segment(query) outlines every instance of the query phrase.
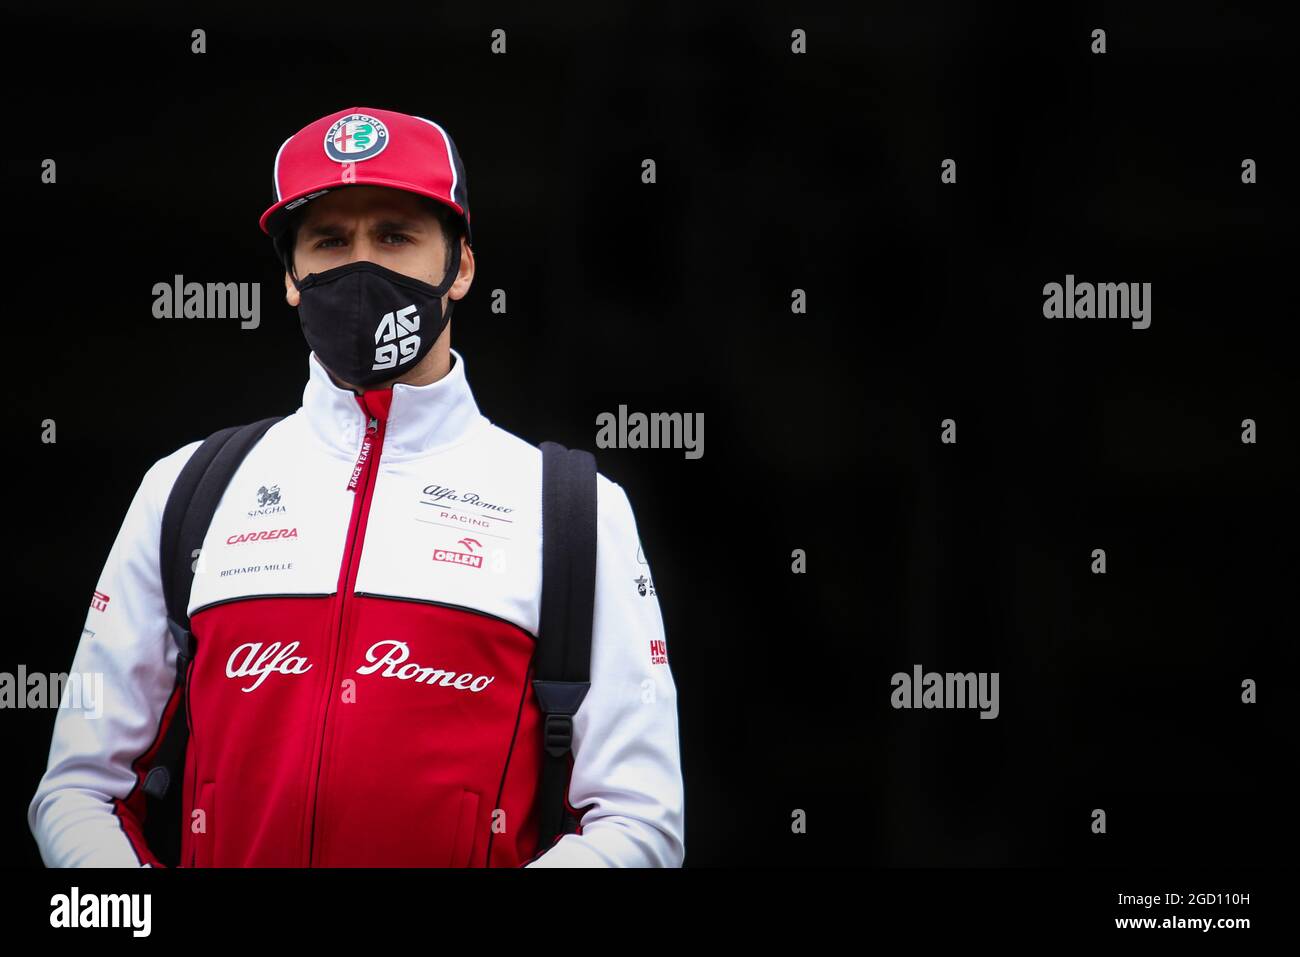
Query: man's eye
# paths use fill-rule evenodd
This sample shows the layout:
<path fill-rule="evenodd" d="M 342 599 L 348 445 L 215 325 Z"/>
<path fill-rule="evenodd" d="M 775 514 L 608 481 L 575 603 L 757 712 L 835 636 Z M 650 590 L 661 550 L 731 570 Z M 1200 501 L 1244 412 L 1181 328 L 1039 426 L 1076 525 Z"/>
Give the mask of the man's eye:
<path fill-rule="evenodd" d="M 400 233 L 387 233 L 381 235 L 381 240 L 386 244 L 404 244 L 412 242 L 411 238 L 408 235 Z M 346 242 L 342 237 L 330 237 L 320 240 L 316 245 L 316 249 L 337 248 L 334 244 L 342 245 Z"/>

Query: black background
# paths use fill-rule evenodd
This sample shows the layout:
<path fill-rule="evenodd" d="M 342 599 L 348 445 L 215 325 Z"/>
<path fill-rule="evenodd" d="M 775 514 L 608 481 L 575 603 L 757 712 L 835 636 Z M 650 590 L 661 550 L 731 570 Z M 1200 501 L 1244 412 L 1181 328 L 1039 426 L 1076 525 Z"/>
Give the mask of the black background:
<path fill-rule="evenodd" d="M 238 14 L 213 5 L 71 15 L 46 4 L 10 17 L 7 61 L 5 514 L 3 671 L 66 671 L 102 564 L 141 476 L 156 459 L 220 428 L 297 408 L 309 355 L 258 217 L 270 202 L 271 163 L 282 139 L 321 115 L 356 105 L 394 109 L 436 118 L 454 136 L 467 167 L 478 274 L 452 325 L 482 412 L 521 437 L 593 448 L 597 413 L 618 410 L 704 412 L 704 458 L 667 450 L 596 450 L 602 471 L 628 489 L 659 593 L 679 700 L 687 808 L 687 865 L 1248 865 L 1276 862 L 1282 845 L 1278 767 L 1294 763 L 1293 738 L 1281 730 L 1295 662 L 1289 494 L 1296 479 L 1292 279 L 1281 256 L 1294 103 L 1283 76 L 1292 36 L 1264 16 L 1205 2 L 1138 11 L 1121 4 L 999 6 L 907 2 L 850 13 L 777 4 L 606 6 L 295 7 Z M 24 815 L 45 763 L 54 712 L 0 712 L 5 751 L 0 836 L 7 864 L 40 866 Z M 890 676 L 920 663 L 929 671 L 999 671 L 1002 713 L 892 710 Z M 261 282 L 262 324 L 152 318 L 152 286 L 179 273 L 192 282 Z M 1044 319 L 1041 287 L 1070 273 L 1085 282 L 1152 282 L 1152 322 Z M 1242 679 L 1260 681 L 1260 704 L 1240 704 Z M 939 443 L 941 419 L 957 419 L 958 445 Z M 1241 419 L 1258 421 L 1258 445 L 1240 443 Z M 808 314 L 790 314 L 791 289 L 807 290 Z M 1093 28 L 1107 29 L 1107 54 L 1088 52 Z M 1258 185 L 1240 183 L 1243 158 L 1259 163 Z M 808 31 L 808 54 L 789 52 L 793 28 Z M 939 183 L 945 157 L 958 160 L 957 185 Z M 207 29 L 207 54 L 190 53 L 192 28 Z M 1096 547 L 1107 549 L 1109 574 L 1089 573 Z M 490 54 L 492 29 L 507 31 L 507 55 Z M 508 315 L 488 311 L 494 288 L 506 290 Z M 40 183 L 43 159 L 57 160 L 58 184 Z M 790 833 L 794 808 L 808 812 L 808 834 Z M 642 159 L 656 159 L 658 183 L 641 184 Z M 807 574 L 791 574 L 792 549 L 807 550 Z M 1091 810 L 1101 807 L 1110 833 L 1091 834 Z M 40 442 L 45 418 L 57 421 L 57 444 Z"/>

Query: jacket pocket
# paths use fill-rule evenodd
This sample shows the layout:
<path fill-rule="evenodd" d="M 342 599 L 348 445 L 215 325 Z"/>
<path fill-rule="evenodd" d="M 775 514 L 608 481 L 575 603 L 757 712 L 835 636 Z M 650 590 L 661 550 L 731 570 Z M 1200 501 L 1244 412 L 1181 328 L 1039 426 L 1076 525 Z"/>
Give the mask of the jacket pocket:
<path fill-rule="evenodd" d="M 462 790 L 458 803 L 457 818 L 455 829 L 455 837 L 450 858 L 446 867 L 463 868 L 470 866 L 478 832 L 478 813 L 479 797 L 476 792 Z"/>
<path fill-rule="evenodd" d="M 192 867 L 213 867 L 214 828 L 216 821 L 215 806 L 216 782 L 202 782 L 199 787 L 198 797 L 192 810 L 202 812 L 201 816 L 192 814 L 187 825 L 190 829 L 193 852 Z M 197 831 L 201 823 L 203 830 Z"/>

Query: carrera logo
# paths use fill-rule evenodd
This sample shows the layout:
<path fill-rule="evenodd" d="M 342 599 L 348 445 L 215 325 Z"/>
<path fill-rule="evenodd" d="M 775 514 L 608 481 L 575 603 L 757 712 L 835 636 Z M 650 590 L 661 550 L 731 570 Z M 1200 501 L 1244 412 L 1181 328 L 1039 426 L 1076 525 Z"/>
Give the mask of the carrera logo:
<path fill-rule="evenodd" d="M 416 334 L 420 327 L 420 319 L 416 305 L 412 304 L 398 310 L 384 314 L 375 331 L 376 350 L 373 370 L 391 369 L 416 357 L 420 344 L 420 337 Z"/>
<path fill-rule="evenodd" d="M 481 568 L 483 560 L 482 556 L 474 554 L 475 549 L 483 547 L 479 541 L 471 538 L 463 538 L 456 543 L 466 546 L 469 550 L 468 552 L 459 552 L 442 549 L 437 549 L 433 554 L 433 560 L 456 564 L 474 568 Z"/>
<path fill-rule="evenodd" d="M 266 530 L 236 534 L 227 538 L 226 543 L 228 545 L 263 541 L 298 538 L 298 529 L 293 528 Z"/>

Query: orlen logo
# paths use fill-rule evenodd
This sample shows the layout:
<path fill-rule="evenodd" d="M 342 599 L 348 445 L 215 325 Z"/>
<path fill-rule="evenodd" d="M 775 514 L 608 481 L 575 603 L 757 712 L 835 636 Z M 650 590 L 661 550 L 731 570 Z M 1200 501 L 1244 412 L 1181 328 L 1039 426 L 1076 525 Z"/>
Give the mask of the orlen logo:
<path fill-rule="evenodd" d="M 482 568 L 483 557 L 472 553 L 475 549 L 483 547 L 478 540 L 466 537 L 456 543 L 467 547 L 470 552 L 460 552 L 442 549 L 435 550 L 432 557 L 436 561 L 442 561 L 474 568 Z"/>
<path fill-rule="evenodd" d="M 265 530 L 242 533 L 230 536 L 226 541 L 227 545 L 292 538 L 296 540 L 299 531 L 295 528 Z"/>
<path fill-rule="evenodd" d="M 412 304 L 393 312 L 385 313 L 374 332 L 376 344 L 374 370 L 395 368 L 398 364 L 408 362 L 417 356 L 420 344 L 419 330 L 420 320 L 416 305 Z"/>

